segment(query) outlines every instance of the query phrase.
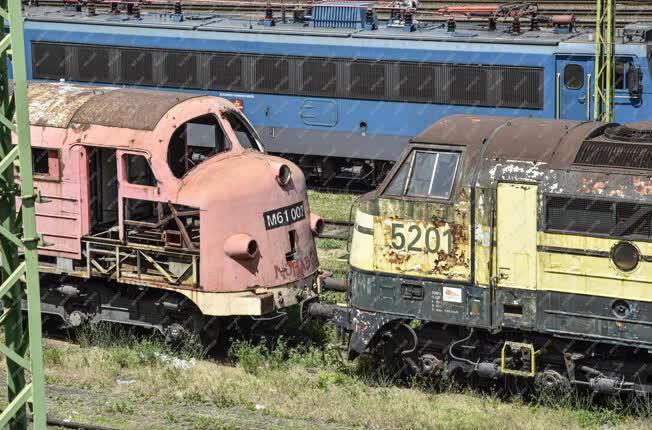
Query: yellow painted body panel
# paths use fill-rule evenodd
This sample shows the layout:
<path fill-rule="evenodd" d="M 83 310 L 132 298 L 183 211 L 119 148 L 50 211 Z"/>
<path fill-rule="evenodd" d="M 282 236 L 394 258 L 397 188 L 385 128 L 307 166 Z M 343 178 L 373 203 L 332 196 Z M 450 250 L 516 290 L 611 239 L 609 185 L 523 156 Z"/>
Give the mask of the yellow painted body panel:
<path fill-rule="evenodd" d="M 488 287 L 490 283 L 491 275 L 494 269 L 492 258 L 492 238 L 493 232 L 491 227 L 493 215 L 493 198 L 490 194 L 490 191 L 485 189 L 476 189 L 475 222 L 474 230 L 475 266 L 475 281 L 477 286 Z"/>
<path fill-rule="evenodd" d="M 633 300 L 652 302 L 652 262 L 641 261 L 636 269 L 630 272 L 623 272 L 616 268 L 610 258 L 584 255 L 574 255 L 570 253 L 562 253 L 539 251 L 539 289 L 543 290 Z M 619 240 L 575 235 L 539 232 L 539 244 L 544 247 L 565 248 L 578 250 L 608 253 Z M 642 255 L 652 255 L 652 243 L 630 241 L 638 247 Z"/>
<path fill-rule="evenodd" d="M 537 289 L 537 242 L 537 186 L 528 184 L 499 183 L 497 193 L 497 221 L 496 226 L 497 242 L 497 264 L 498 272 L 497 286 L 501 287 L 533 290 Z"/>
<path fill-rule="evenodd" d="M 455 242 L 454 232 L 448 223 L 432 221 L 384 219 L 379 217 L 374 220 L 374 266 L 376 271 L 398 273 L 413 276 L 442 279 L 468 279 L 469 275 L 468 252 L 460 251 L 459 244 Z M 463 244 L 464 250 L 468 249 L 468 241 Z"/>
<path fill-rule="evenodd" d="M 373 233 L 374 217 L 357 209 L 355 224 L 353 230 L 350 252 L 349 262 L 351 266 L 360 269 L 370 271 L 374 270 L 374 242 L 373 244 L 374 237 Z"/>

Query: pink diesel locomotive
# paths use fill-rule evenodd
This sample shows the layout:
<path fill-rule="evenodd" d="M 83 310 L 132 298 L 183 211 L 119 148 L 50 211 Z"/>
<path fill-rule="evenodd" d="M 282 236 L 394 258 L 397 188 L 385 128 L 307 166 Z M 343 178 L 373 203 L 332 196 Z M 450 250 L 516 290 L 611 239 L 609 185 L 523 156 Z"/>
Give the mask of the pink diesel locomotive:
<path fill-rule="evenodd" d="M 173 338 L 190 329 L 205 328 L 208 317 L 267 314 L 313 297 L 318 265 L 314 239 L 324 222 L 309 210 L 304 176 L 298 167 L 283 159 L 266 154 L 255 131 L 238 109 L 224 99 L 198 94 L 53 84 L 32 84 L 29 89 L 31 133 L 35 179 L 42 200 L 37 207 L 37 227 L 43 238 L 40 253 L 43 312 L 60 316 L 69 327 L 101 320 L 151 327 Z"/>

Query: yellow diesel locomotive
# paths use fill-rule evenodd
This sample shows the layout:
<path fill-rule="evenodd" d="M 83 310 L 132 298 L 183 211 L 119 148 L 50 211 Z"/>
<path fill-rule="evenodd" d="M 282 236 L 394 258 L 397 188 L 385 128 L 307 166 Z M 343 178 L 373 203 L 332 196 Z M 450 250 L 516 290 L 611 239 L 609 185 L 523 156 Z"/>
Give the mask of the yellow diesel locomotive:
<path fill-rule="evenodd" d="M 309 313 L 333 319 L 347 337 L 350 357 L 370 349 L 379 352 L 385 363 L 422 374 L 471 377 L 481 380 L 529 381 L 540 388 L 567 391 L 579 385 L 601 394 L 628 392 L 643 394 L 652 392 L 652 132 L 646 124 L 621 125 L 592 122 L 461 115 L 443 118 L 413 140 L 381 186 L 360 199 L 352 235 L 346 306 L 313 304 Z"/>

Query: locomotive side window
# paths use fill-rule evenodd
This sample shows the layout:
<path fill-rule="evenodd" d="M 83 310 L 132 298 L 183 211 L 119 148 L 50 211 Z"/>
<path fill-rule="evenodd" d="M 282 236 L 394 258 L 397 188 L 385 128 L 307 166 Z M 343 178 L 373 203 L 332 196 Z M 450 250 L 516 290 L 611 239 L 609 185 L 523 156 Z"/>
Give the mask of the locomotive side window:
<path fill-rule="evenodd" d="M 567 89 L 575 90 L 584 87 L 584 70 L 582 66 L 577 64 L 567 64 L 564 69 L 564 84 Z"/>
<path fill-rule="evenodd" d="M 384 193 L 385 195 L 394 196 L 402 196 L 404 193 L 406 179 L 408 174 L 409 168 L 411 162 L 412 156 L 410 156 L 401 166 L 399 170 L 386 189 Z"/>
<path fill-rule="evenodd" d="M 628 72 L 632 65 L 631 61 L 617 61 L 615 65 L 615 76 L 614 81 L 615 79 L 614 88 L 616 90 L 626 90 L 627 88 Z"/>
<path fill-rule="evenodd" d="M 190 170 L 202 162 L 215 155 L 230 149 L 230 144 L 216 117 L 212 115 L 205 115 L 187 122 L 178 127 L 171 139 L 168 149 L 168 163 L 171 170 L 176 177 L 180 178 Z"/>
<path fill-rule="evenodd" d="M 40 148 L 32 148 L 32 152 L 33 174 L 41 176 L 48 176 L 58 178 L 59 176 L 59 151 L 50 149 Z"/>
<path fill-rule="evenodd" d="M 455 152 L 433 151 L 422 151 L 418 150 L 413 152 L 405 161 L 385 191 L 385 195 L 435 198 L 436 199 L 449 199 L 451 194 L 459 162 L 460 154 Z"/>
<path fill-rule="evenodd" d="M 152 186 L 156 186 L 156 179 L 149 164 L 149 163 L 145 157 L 141 155 L 126 154 L 124 158 L 126 177 L 128 183 L 136 185 Z"/>
<path fill-rule="evenodd" d="M 241 146 L 245 149 L 253 149 L 259 151 L 263 151 L 260 141 L 252 127 L 250 127 L 244 118 L 238 113 L 234 111 L 228 111 L 223 114 L 223 116 L 229 123 Z"/>

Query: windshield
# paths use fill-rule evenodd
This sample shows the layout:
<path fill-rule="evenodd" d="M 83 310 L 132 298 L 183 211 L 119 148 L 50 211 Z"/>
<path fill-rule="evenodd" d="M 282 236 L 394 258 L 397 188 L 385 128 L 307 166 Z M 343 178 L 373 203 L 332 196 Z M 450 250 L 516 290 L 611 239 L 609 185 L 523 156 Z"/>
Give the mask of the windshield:
<path fill-rule="evenodd" d="M 241 146 L 245 149 L 252 149 L 257 151 L 264 152 L 264 150 L 259 137 L 256 132 L 246 119 L 236 111 L 230 110 L 223 113 L 223 116 L 229 123 Z"/>
<path fill-rule="evenodd" d="M 216 154 L 229 150 L 231 146 L 217 118 L 213 115 L 205 115 L 193 119 L 183 124 L 175 130 L 168 147 L 168 163 L 171 170 L 176 177 L 180 178 L 186 173 L 204 161 Z"/>
<path fill-rule="evenodd" d="M 426 197 L 436 199 L 449 199 L 452 191 L 460 156 L 457 152 L 413 150 L 405 160 L 390 182 L 383 194 L 393 196 Z"/>

